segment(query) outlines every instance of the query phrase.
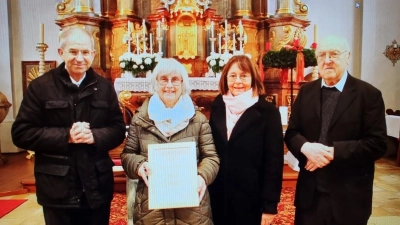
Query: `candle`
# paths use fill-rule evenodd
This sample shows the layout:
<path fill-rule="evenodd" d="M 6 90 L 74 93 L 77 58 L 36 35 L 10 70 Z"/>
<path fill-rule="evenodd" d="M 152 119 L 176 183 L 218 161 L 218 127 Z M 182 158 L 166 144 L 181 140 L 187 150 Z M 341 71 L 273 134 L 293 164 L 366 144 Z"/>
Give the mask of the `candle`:
<path fill-rule="evenodd" d="M 153 54 L 153 46 L 152 33 L 149 34 L 150 42 L 150 54 Z"/>
<path fill-rule="evenodd" d="M 146 28 L 145 21 L 143 18 L 142 25 L 142 33 L 143 37 L 146 37 Z"/>
<path fill-rule="evenodd" d="M 139 41 L 139 37 L 137 32 L 136 34 L 136 44 L 137 52 L 138 56 L 140 53 L 139 48 L 140 48 L 139 45 L 140 47 Z"/>
<path fill-rule="evenodd" d="M 282 125 L 288 125 L 288 107 L 286 106 L 281 106 L 280 105 L 279 110 L 281 117 L 281 121 Z"/>
<path fill-rule="evenodd" d="M 294 44 L 292 44 L 296 47 L 300 46 L 299 45 L 299 41 L 297 37 L 295 37 L 294 42 Z"/>
<path fill-rule="evenodd" d="M 40 26 L 39 39 L 39 43 L 44 43 L 44 24 L 42 23 L 40 23 L 40 24 L 39 28 Z"/>
<path fill-rule="evenodd" d="M 157 22 L 157 37 L 160 37 L 161 35 L 161 23 L 159 19 Z"/>
<path fill-rule="evenodd" d="M 317 43 L 318 41 L 318 37 L 317 24 L 315 24 L 314 27 L 314 43 Z"/>
<path fill-rule="evenodd" d="M 225 20 L 225 38 L 229 37 L 228 36 L 228 27 L 227 20 Z"/>
<path fill-rule="evenodd" d="M 211 21 L 211 37 L 214 38 L 214 21 Z"/>
<path fill-rule="evenodd" d="M 221 33 L 218 33 L 218 37 L 219 45 L 218 44 L 219 48 L 219 54 L 221 54 Z"/>
<path fill-rule="evenodd" d="M 240 39 L 243 35 L 243 27 L 241 19 L 239 22 L 239 29 Z"/>
<path fill-rule="evenodd" d="M 266 51 L 270 51 L 271 49 L 271 43 L 270 42 L 266 42 L 265 46 L 266 50 Z"/>
<path fill-rule="evenodd" d="M 128 35 L 130 35 L 130 21 L 128 21 Z"/>

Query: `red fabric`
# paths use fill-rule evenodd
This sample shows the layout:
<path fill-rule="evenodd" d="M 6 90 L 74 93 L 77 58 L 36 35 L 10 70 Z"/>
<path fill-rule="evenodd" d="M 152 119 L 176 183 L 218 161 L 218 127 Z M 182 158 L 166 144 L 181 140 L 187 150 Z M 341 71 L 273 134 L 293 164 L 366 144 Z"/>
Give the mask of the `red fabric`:
<path fill-rule="evenodd" d="M 122 164 L 120 159 L 112 159 L 113 163 L 114 161 L 115 166 L 121 166 Z"/>
<path fill-rule="evenodd" d="M 0 218 L 1 218 L 12 211 L 13 210 L 22 204 L 26 201 L 28 200 L 26 199 L 12 199 L 8 200 L 0 200 Z"/>
<path fill-rule="evenodd" d="M 283 68 L 281 72 L 281 76 L 280 79 L 281 77 L 280 81 L 282 84 L 287 83 L 288 78 L 289 68 Z"/>
<path fill-rule="evenodd" d="M 304 80 L 304 56 L 303 52 L 299 51 L 298 51 L 296 59 L 296 69 L 297 73 L 296 80 L 296 84 L 300 83 L 299 82 Z"/>

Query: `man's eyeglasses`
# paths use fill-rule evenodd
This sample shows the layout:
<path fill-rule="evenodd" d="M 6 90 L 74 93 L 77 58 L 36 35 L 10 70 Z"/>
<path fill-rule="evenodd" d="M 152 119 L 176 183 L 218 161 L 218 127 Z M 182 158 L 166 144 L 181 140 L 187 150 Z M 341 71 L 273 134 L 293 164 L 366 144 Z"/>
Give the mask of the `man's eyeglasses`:
<path fill-rule="evenodd" d="M 227 76 L 228 80 L 228 81 L 232 82 L 236 81 L 239 76 L 239 79 L 243 82 L 249 81 L 251 78 L 251 76 L 246 74 L 237 75 L 231 74 Z"/>
<path fill-rule="evenodd" d="M 327 55 L 329 59 L 334 60 L 338 59 L 343 53 L 347 52 L 349 51 L 338 52 L 340 51 L 333 51 L 331 52 L 321 52 L 317 54 L 317 59 L 320 61 L 327 59 L 326 58 Z"/>
<path fill-rule="evenodd" d="M 170 79 L 167 77 L 161 77 L 157 79 L 160 85 L 163 86 L 165 86 L 169 83 L 167 82 L 172 82 L 170 83 L 174 86 L 177 86 L 181 85 L 181 84 L 183 80 L 181 78 L 177 77 L 173 77 Z"/>

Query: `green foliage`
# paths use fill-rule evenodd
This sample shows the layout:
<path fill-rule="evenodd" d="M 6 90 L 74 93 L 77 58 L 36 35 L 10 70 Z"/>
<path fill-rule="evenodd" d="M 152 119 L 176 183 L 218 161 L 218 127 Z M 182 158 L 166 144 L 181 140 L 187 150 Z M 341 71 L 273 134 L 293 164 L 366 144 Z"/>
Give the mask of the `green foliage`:
<path fill-rule="evenodd" d="M 291 49 L 282 48 L 280 51 L 268 51 L 263 57 L 262 62 L 265 68 L 295 68 L 296 64 L 297 50 Z M 316 66 L 317 64 L 316 56 L 315 55 L 315 51 L 311 49 L 303 49 L 302 51 L 304 55 L 305 67 Z"/>

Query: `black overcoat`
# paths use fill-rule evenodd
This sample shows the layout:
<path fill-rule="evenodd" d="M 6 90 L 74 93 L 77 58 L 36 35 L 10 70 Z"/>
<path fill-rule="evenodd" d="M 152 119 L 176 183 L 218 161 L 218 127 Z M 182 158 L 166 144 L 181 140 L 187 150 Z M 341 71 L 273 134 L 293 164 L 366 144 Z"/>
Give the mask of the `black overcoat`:
<path fill-rule="evenodd" d="M 74 208 L 81 207 L 80 200 L 84 194 L 90 207 L 96 208 L 111 201 L 113 194 L 113 174 L 112 169 L 113 163 L 109 156 L 108 151 L 118 146 L 125 139 L 125 127 L 115 90 L 110 82 L 96 73 L 91 68 L 86 72 L 86 76 L 79 87 L 72 83 L 64 63 L 57 68 L 53 69 L 32 81 L 24 95 L 17 117 L 12 126 L 12 138 L 15 145 L 23 149 L 35 151 L 35 162 L 34 169 L 38 204 L 51 207 L 65 207 Z M 78 122 L 88 122 L 96 144 L 68 144 L 70 129 L 73 123 Z"/>
<path fill-rule="evenodd" d="M 227 141 L 226 114 L 225 104 L 221 95 L 218 95 L 212 104 L 210 116 L 210 123 L 216 148 L 221 160 L 220 169 L 216 179 L 209 187 L 214 221 L 216 225 L 232 224 L 243 225 L 260 225 L 262 212 L 267 213 L 277 213 L 277 204 L 279 203 L 282 184 L 283 166 L 283 135 L 280 114 L 277 108 L 273 104 L 269 103 L 265 100 L 265 96 L 260 96 L 259 101 L 245 111 L 237 122 L 232 131 L 230 139 Z"/>

